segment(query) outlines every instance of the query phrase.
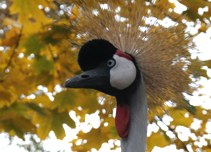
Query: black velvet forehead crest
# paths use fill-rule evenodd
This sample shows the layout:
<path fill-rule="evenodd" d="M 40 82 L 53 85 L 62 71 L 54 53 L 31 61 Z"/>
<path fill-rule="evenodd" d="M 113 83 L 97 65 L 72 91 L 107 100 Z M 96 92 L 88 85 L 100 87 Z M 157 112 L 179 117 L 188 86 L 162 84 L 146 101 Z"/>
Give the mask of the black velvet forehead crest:
<path fill-rule="evenodd" d="M 86 42 L 81 48 L 79 52 L 78 61 L 78 62 L 82 70 L 84 71 L 92 69 L 99 65 L 101 62 L 106 60 L 112 57 L 115 53 L 117 49 L 109 42 L 105 40 L 101 39 L 93 39 L 93 40 Z"/>

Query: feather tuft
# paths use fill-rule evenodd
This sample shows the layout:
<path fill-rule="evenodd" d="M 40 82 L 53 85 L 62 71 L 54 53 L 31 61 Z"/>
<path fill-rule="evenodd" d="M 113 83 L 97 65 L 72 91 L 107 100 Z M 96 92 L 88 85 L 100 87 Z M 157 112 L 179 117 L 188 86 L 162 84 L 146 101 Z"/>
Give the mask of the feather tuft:
<path fill-rule="evenodd" d="M 98 38 L 107 40 L 117 47 L 117 48 L 130 54 L 136 59 L 144 78 L 149 106 L 152 107 L 163 106 L 166 101 L 170 100 L 178 104 L 185 104 L 183 97 L 183 92 L 188 92 L 192 90 L 190 86 L 190 73 L 187 68 L 190 58 L 190 54 L 187 50 L 192 47 L 191 42 L 193 38 L 185 33 L 185 26 L 175 21 L 171 21 L 173 25 L 163 25 L 161 20 L 168 15 L 161 10 L 157 8 L 152 4 L 149 4 L 142 0 L 126 1 L 119 0 L 115 1 L 107 1 L 103 0 L 99 1 L 88 0 L 84 1 L 76 1 L 80 10 L 80 15 L 78 22 L 80 23 L 77 30 L 80 32 L 79 36 L 85 41 Z"/>

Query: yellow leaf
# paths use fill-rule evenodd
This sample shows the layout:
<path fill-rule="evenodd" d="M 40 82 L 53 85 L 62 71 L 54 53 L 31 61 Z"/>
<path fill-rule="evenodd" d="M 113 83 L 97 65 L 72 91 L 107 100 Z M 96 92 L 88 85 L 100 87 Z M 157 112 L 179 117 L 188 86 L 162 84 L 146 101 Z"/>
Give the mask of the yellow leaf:
<path fill-rule="evenodd" d="M 9 25 L 14 27 L 20 29 L 21 27 L 20 23 L 19 23 L 15 20 L 11 18 L 4 18 L 3 23 L 3 25 Z"/>
<path fill-rule="evenodd" d="M 38 104 L 39 104 L 43 107 L 49 107 L 47 108 L 54 109 L 52 107 L 53 105 L 48 96 L 46 95 L 40 95 L 42 96 L 37 96 L 33 101 Z"/>
<path fill-rule="evenodd" d="M 13 0 L 12 6 L 10 8 L 10 13 L 13 14 L 17 14 L 18 16 L 18 20 L 23 26 L 23 31 L 27 33 L 31 33 L 36 32 L 40 30 L 42 26 L 50 22 L 51 20 L 47 17 L 46 16 L 42 10 L 37 7 L 41 4 L 46 5 L 46 2 L 43 0 Z"/>
<path fill-rule="evenodd" d="M 5 37 L 2 41 L 2 45 L 5 46 L 12 46 L 16 44 L 18 42 L 19 38 L 19 30 L 17 28 L 14 28 L 10 29 L 7 33 L 6 31 Z"/>
<path fill-rule="evenodd" d="M 77 5 L 74 5 L 72 9 L 70 18 L 71 20 L 75 20 L 79 15 L 79 13 L 78 9 L 79 9 Z"/>
<path fill-rule="evenodd" d="M 211 152 L 211 145 L 206 146 L 208 147 L 203 148 L 204 152 Z"/>
<path fill-rule="evenodd" d="M 100 148 L 102 143 L 110 139 L 108 139 L 104 136 L 103 135 L 100 128 L 96 129 L 92 129 L 89 133 L 83 134 L 85 133 L 81 132 L 78 134 L 78 139 L 86 139 L 87 141 L 87 143 L 82 143 L 81 145 L 77 145 L 76 147 L 75 142 L 72 148 L 74 150 L 87 151 L 93 148 L 99 149 Z"/>
<path fill-rule="evenodd" d="M 163 132 L 156 132 L 158 133 L 154 133 L 149 137 L 147 139 L 147 151 L 151 152 L 151 151 L 154 147 L 155 145 L 159 147 L 164 147 L 170 144 L 170 143 L 167 138 L 164 134 L 161 133 Z"/>
<path fill-rule="evenodd" d="M 12 93 L 13 89 L 9 88 L 11 89 L 5 89 L 5 87 L 0 85 L 0 107 L 4 107 L 6 104 L 8 106 L 12 104 L 15 100 L 17 96 Z"/>
<path fill-rule="evenodd" d="M 202 122 L 207 122 L 209 118 L 210 120 L 211 116 L 211 110 L 206 110 L 198 106 L 197 108 L 196 106 L 196 115 L 194 115 L 196 119 L 197 117 L 199 119 L 204 121 Z"/>
<path fill-rule="evenodd" d="M 193 121 L 193 116 L 184 109 L 179 110 L 177 109 L 172 109 L 168 112 L 170 112 L 170 116 L 173 118 L 173 122 L 171 122 L 171 125 L 176 125 L 174 126 L 180 125 L 188 127 L 190 127 L 190 126 Z"/>

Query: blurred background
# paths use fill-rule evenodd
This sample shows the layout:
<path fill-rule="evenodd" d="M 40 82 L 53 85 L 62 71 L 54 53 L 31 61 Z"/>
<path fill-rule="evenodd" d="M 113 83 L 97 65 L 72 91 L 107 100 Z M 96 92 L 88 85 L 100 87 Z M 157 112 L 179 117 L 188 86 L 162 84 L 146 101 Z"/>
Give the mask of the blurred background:
<path fill-rule="evenodd" d="M 20 152 L 50 152 L 75 151 L 79 152 L 92 151 L 120 151 L 120 142 L 116 132 L 114 124 L 115 108 L 115 100 L 111 97 L 93 90 L 79 89 L 81 90 L 64 89 L 62 86 L 66 79 L 80 73 L 80 69 L 77 63 L 77 56 L 79 48 L 84 41 L 77 29 L 83 26 L 81 11 L 86 8 L 82 7 L 83 0 L 0 0 L 0 133 L 0 152 L 9 152 L 13 151 Z M 190 93 L 184 93 L 184 102 L 188 105 L 185 107 L 178 107 L 174 101 L 166 101 L 165 106 L 169 110 L 165 111 L 158 107 L 154 107 L 154 110 L 150 112 L 148 131 L 147 151 L 170 151 L 211 152 L 211 48 L 211 0 L 196 0 L 192 1 L 182 0 L 145 0 L 146 11 L 152 12 L 151 17 L 146 19 L 146 24 L 150 25 L 158 22 L 158 27 L 161 26 L 167 28 L 181 24 L 185 26 L 184 33 L 193 38 L 192 42 L 194 48 L 186 50 L 188 51 L 192 62 L 188 63 L 186 68 L 191 71 L 190 78 L 192 82 L 188 85 L 194 86 L 198 89 Z M 108 5 L 105 0 L 94 1 L 101 5 Z M 129 0 L 117 1 L 119 8 Z M 120 9 L 121 11 L 116 12 L 120 17 L 124 15 L 124 9 Z M 163 15 L 153 13 L 154 9 L 159 9 Z M 130 3 L 136 3 L 136 1 L 131 0 Z"/>

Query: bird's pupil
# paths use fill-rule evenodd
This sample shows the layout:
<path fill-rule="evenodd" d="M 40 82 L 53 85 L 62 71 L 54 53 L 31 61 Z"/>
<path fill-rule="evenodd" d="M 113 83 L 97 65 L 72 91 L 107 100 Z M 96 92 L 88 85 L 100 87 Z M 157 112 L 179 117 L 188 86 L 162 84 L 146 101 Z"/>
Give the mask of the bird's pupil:
<path fill-rule="evenodd" d="M 111 59 L 109 61 L 108 59 L 107 66 L 109 67 L 113 67 L 115 64 L 115 60 Z"/>

